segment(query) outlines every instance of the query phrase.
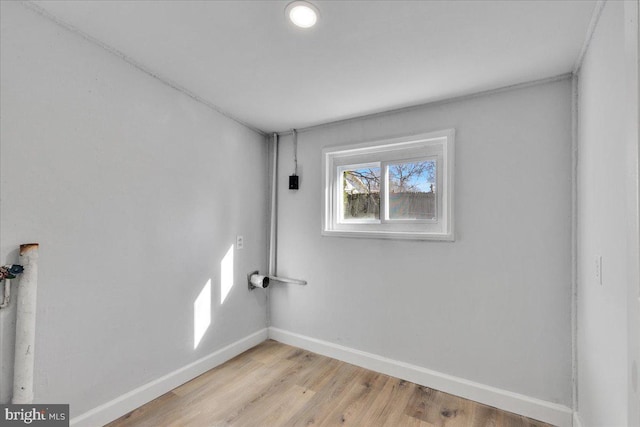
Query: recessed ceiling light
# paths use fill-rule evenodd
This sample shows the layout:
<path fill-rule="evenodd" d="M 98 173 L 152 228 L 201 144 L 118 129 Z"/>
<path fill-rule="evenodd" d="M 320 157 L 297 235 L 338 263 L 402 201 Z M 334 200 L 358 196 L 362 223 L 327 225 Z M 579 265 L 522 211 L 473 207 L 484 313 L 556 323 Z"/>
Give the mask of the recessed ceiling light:
<path fill-rule="evenodd" d="M 286 15 L 293 24 L 302 28 L 309 28 L 315 25 L 317 21 L 319 13 L 317 8 L 313 5 L 305 1 L 295 1 L 287 5 L 286 10 L 285 8 Z"/>

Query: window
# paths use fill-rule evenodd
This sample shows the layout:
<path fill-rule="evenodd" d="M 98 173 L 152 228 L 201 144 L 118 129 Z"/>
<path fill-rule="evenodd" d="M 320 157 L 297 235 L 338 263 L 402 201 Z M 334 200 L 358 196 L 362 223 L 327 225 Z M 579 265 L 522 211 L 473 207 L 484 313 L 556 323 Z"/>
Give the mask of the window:
<path fill-rule="evenodd" d="M 323 150 L 323 167 L 325 191 L 323 197 L 323 235 L 341 236 L 433 240 L 453 240 L 453 186 L 454 130 L 425 134 L 347 146 L 328 147 Z"/>

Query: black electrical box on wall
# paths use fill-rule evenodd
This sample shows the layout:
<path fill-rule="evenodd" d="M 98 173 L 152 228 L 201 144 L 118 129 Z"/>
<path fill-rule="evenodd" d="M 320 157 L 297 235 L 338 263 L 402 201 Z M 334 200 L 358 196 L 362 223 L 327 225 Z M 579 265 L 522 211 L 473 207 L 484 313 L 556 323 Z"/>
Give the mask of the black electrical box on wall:
<path fill-rule="evenodd" d="M 289 177 L 289 189 L 292 190 L 297 190 L 299 189 L 299 185 L 298 176 L 296 175 L 292 175 L 290 176 Z"/>

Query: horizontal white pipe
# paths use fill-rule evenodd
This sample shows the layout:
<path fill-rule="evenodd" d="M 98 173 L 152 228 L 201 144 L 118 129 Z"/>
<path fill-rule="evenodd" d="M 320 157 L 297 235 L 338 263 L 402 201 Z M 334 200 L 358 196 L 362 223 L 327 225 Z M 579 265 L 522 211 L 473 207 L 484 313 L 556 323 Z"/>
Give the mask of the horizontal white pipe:
<path fill-rule="evenodd" d="M 269 276 L 270 280 L 284 283 L 288 283 L 302 285 L 306 285 L 308 281 L 295 279 L 281 277 L 273 276 Z"/>

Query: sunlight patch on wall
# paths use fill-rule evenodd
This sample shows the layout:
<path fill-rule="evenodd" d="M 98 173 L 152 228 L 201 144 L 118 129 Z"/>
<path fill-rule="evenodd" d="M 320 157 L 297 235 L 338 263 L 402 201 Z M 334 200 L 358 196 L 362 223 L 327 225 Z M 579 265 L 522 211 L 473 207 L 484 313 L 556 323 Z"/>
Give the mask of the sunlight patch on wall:
<path fill-rule="evenodd" d="M 211 279 L 209 279 L 194 302 L 194 349 L 196 349 L 211 323 Z"/>
<path fill-rule="evenodd" d="M 221 273 L 221 281 L 220 279 L 221 286 L 220 303 L 223 304 L 230 291 L 233 286 L 234 282 L 234 245 L 231 246 L 222 260 L 220 269 Z"/>

